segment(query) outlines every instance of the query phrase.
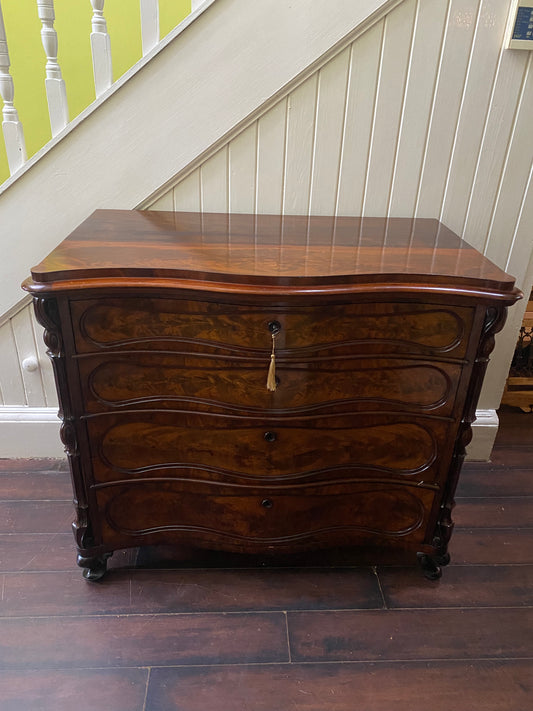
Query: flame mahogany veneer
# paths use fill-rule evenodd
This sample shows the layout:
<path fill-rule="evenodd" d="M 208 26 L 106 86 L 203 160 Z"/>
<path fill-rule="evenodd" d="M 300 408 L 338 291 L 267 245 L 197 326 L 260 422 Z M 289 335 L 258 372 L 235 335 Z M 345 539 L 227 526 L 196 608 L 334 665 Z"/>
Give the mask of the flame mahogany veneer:
<path fill-rule="evenodd" d="M 426 576 L 437 577 L 448 559 L 455 491 L 487 362 L 508 307 L 521 297 L 512 279 L 439 222 L 428 219 L 228 215 L 98 210 L 36 267 L 23 287 L 31 292 L 55 372 L 60 402 L 61 434 L 71 466 L 76 512 L 74 530 L 80 563 L 88 580 L 102 577 L 112 550 L 149 544 L 187 544 L 246 553 L 277 554 L 325 546 L 390 546 L 417 552 Z M 275 333 L 275 392 L 265 387 Z"/>

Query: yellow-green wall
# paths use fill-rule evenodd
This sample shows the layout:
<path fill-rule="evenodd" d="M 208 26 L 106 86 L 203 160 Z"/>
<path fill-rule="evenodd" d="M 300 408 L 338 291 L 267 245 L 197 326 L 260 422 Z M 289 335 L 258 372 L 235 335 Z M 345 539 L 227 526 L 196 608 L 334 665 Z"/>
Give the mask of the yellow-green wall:
<path fill-rule="evenodd" d="M 44 81 L 46 60 L 40 37 L 41 23 L 38 17 L 36 0 L 1 0 L 11 63 L 11 72 L 15 87 L 15 104 L 24 129 L 28 158 L 41 148 L 51 137 Z M 70 118 L 74 118 L 95 99 L 90 42 L 92 9 L 90 0 L 54 0 L 56 18 L 55 25 L 59 41 L 58 58 L 66 84 Z M 114 80 L 118 78 L 141 58 L 140 0 L 105 0 L 104 11 L 111 40 Z M 190 0 L 159 0 L 160 12 L 160 32 L 162 38 L 185 17 L 190 13 Z M 0 137 L 0 184 L 9 176 L 3 137 Z"/>

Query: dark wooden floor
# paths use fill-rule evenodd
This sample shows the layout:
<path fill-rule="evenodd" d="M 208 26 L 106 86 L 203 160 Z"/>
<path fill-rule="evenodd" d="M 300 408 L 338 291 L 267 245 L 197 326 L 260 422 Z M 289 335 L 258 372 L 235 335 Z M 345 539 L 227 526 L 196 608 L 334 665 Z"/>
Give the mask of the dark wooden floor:
<path fill-rule="evenodd" d="M 177 565 L 170 562 L 169 551 L 132 551 L 115 554 L 108 577 L 96 585 L 85 582 L 74 563 L 69 482 L 64 462 L 49 460 L 1 460 L 0 465 L 0 711 L 11 711 L 347 711 L 531 711 L 533 707 L 533 416 L 508 409 L 501 414 L 503 422 L 491 464 L 468 464 L 464 469 L 455 516 L 456 528 L 451 549 L 453 560 L 439 583 L 423 580 L 417 568 L 409 565 L 354 565 L 362 558 L 339 553 L 315 556 L 270 568 L 258 561 L 181 551 Z"/>

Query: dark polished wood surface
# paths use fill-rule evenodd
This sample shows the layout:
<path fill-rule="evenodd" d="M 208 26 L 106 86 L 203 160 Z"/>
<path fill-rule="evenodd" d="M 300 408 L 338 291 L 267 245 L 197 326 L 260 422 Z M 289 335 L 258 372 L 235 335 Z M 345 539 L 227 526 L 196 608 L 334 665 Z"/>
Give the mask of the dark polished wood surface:
<path fill-rule="evenodd" d="M 384 547 L 418 554 L 427 577 L 440 576 L 440 566 L 448 564 L 455 491 L 486 366 L 507 309 L 520 295 L 511 278 L 436 220 L 229 215 L 97 211 L 38 266 L 24 287 L 34 293 L 36 311 L 54 367 L 61 405 L 62 437 L 70 461 L 76 506 L 74 529 L 79 563 L 88 579 L 100 578 L 113 551 L 141 545 L 189 544 L 239 553 L 279 554 L 341 545 Z"/>
<path fill-rule="evenodd" d="M 388 552 L 370 561 L 367 550 L 334 549 L 278 558 L 217 553 L 187 548 L 147 547 L 114 553 L 107 578 L 88 586 L 74 564 L 65 508 L 73 509 L 66 460 L 0 460 L 0 507 L 12 507 L 0 520 L 0 711 L 170 711 L 231 711 L 242 710 L 355 711 L 428 711 L 530 711 L 533 649 L 531 589 L 533 585 L 533 529 L 527 511 L 533 507 L 533 416 L 506 407 L 500 414 L 502 424 L 491 463 L 466 463 L 457 494 L 458 524 L 451 543 L 452 561 L 441 581 L 429 583 L 409 560 Z M 471 516 L 474 501 L 484 501 L 486 517 Z M 496 512 L 501 505 L 509 511 L 509 525 L 501 526 Z"/>
<path fill-rule="evenodd" d="M 97 210 L 42 262 L 32 269 L 33 281 L 42 285 L 57 282 L 90 279 L 201 279 L 204 283 L 221 282 L 278 286 L 356 284 L 360 282 L 446 284 L 473 286 L 480 289 L 512 290 L 514 280 L 435 219 L 281 216 Z"/>

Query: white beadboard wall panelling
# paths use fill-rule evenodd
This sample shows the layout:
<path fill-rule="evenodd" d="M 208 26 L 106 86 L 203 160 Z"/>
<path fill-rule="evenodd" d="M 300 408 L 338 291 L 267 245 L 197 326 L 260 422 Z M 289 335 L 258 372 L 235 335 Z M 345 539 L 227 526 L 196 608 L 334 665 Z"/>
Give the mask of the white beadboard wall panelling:
<path fill-rule="evenodd" d="M 255 211 L 260 214 L 282 214 L 282 204 L 285 164 L 285 155 L 287 120 L 287 98 L 278 103 L 263 116 L 259 119 L 257 129 L 257 155 Z"/>
<path fill-rule="evenodd" d="M 337 198 L 337 215 L 362 215 L 363 201 L 376 95 L 385 21 L 381 20 L 352 45 L 351 60 L 347 93 L 346 110 L 342 151 L 339 172 Z"/>
<path fill-rule="evenodd" d="M 173 191 L 169 191 L 163 195 L 158 199 L 151 205 L 150 209 L 156 211 L 174 211 L 174 204 Z"/>
<path fill-rule="evenodd" d="M 515 123 L 519 115 L 518 109 L 526 74 L 530 53 L 521 51 L 506 51 L 502 55 L 491 103 L 486 122 L 482 144 L 477 157 L 477 166 L 470 191 L 468 208 L 463 233 L 464 239 L 481 251 L 485 249 L 489 228 L 502 174 L 502 169 L 510 145 Z"/>
<path fill-rule="evenodd" d="M 23 309 L 11 319 L 11 323 L 17 352 L 17 357 L 25 393 L 25 404 L 31 407 L 42 407 L 46 405 L 40 367 L 39 366 L 39 357 L 32 327 L 30 310 L 32 307 L 30 305 Z M 30 369 L 22 367 L 27 358 L 35 361 L 35 369 Z"/>
<path fill-rule="evenodd" d="M 201 196 L 200 167 L 189 175 L 183 180 L 172 190 L 168 194 L 172 195 L 174 203 L 174 209 L 177 211 L 188 211 L 201 212 Z"/>
<path fill-rule="evenodd" d="M 313 160 L 313 145 L 314 141 L 318 82 L 319 73 L 317 72 L 289 94 L 287 109 L 287 124 L 285 158 L 285 170 L 283 204 L 283 212 L 287 214 L 307 214 L 309 209 L 309 198 L 311 187 L 311 176 Z"/>
<path fill-rule="evenodd" d="M 58 410 L 58 402 L 54 376 L 51 361 L 46 351 L 46 347 L 43 339 L 44 329 L 37 321 L 35 315 L 33 305 L 29 305 L 28 309 L 31 316 L 31 323 L 37 351 L 44 395 L 45 405 Z"/>
<path fill-rule="evenodd" d="M 477 20 L 467 76 L 462 92 L 458 123 L 454 138 L 451 158 L 446 179 L 444 199 L 439 217 L 453 230 L 459 233 L 463 232 L 468 205 L 468 200 L 474 176 L 485 124 L 488 116 L 488 111 L 496 84 L 497 69 L 503 54 L 507 52 L 503 47 L 508 15 L 507 3 L 495 3 L 491 0 L 482 0 Z"/>
<path fill-rule="evenodd" d="M 257 121 L 252 124 L 229 143 L 228 150 L 228 209 L 230 213 L 255 213 L 255 187 L 257 171 L 257 150 L 258 130 Z"/>
<path fill-rule="evenodd" d="M 509 260 L 509 250 L 515 246 L 514 233 L 523 205 L 525 192 L 531 173 L 533 158 L 533 63 L 530 55 L 518 107 L 516 118 L 504 163 L 499 186 L 488 232 L 485 250 L 485 254 L 496 263 L 504 266 Z"/>
<path fill-rule="evenodd" d="M 395 157 L 404 103 L 406 80 L 412 46 L 413 28 L 417 4 L 416 0 L 406 0 L 385 18 L 384 35 L 378 80 L 378 85 L 372 130 L 371 147 L 368 163 L 362 214 L 366 216 L 386 215 L 388 211 L 390 191 Z"/>
<path fill-rule="evenodd" d="M 20 315 L 31 307 L 26 303 L 21 310 L 14 309 L 15 313 L 8 319 L 4 321 L 0 327 L 0 391 L 2 395 L 2 405 L 6 406 L 23 405 L 28 405 L 17 344 L 15 335 L 14 320 L 17 319 L 16 331 L 20 331 Z M 27 335 L 31 335 L 31 327 L 25 336 L 25 341 L 28 342 Z M 26 355 L 31 354 L 31 350 Z"/>
<path fill-rule="evenodd" d="M 346 102 L 351 53 L 348 47 L 318 72 L 318 86 L 314 127 L 314 136 L 309 203 L 309 213 L 321 215 L 334 215 L 337 203 L 339 172 L 346 111 Z"/>
<path fill-rule="evenodd" d="M 443 45 L 444 36 L 451 0 L 436 2 L 424 2 L 419 0 L 414 31 L 414 36 L 406 86 L 403 113 L 397 148 L 388 213 L 393 216 L 410 216 L 414 214 L 424 153 L 425 140 L 428 130 L 432 104 Z"/>
<path fill-rule="evenodd" d="M 2 398 L 2 405 L 26 405 L 24 386 L 21 374 L 16 346 L 12 328 L 10 320 L 0 328 L 0 390 Z"/>
<path fill-rule="evenodd" d="M 225 146 L 202 165 L 200 170 L 201 184 L 201 198 L 202 210 L 205 212 L 219 212 L 223 213 L 228 211 L 228 147 Z"/>
<path fill-rule="evenodd" d="M 460 107 L 462 90 L 467 77 L 468 65 L 470 60 L 476 22 L 480 7 L 480 0 L 452 0 L 450 11 L 446 27 L 443 49 L 431 114 L 428 118 L 427 138 L 415 215 L 419 217 L 435 217 L 440 215 L 449 160 L 451 156 Z"/>

